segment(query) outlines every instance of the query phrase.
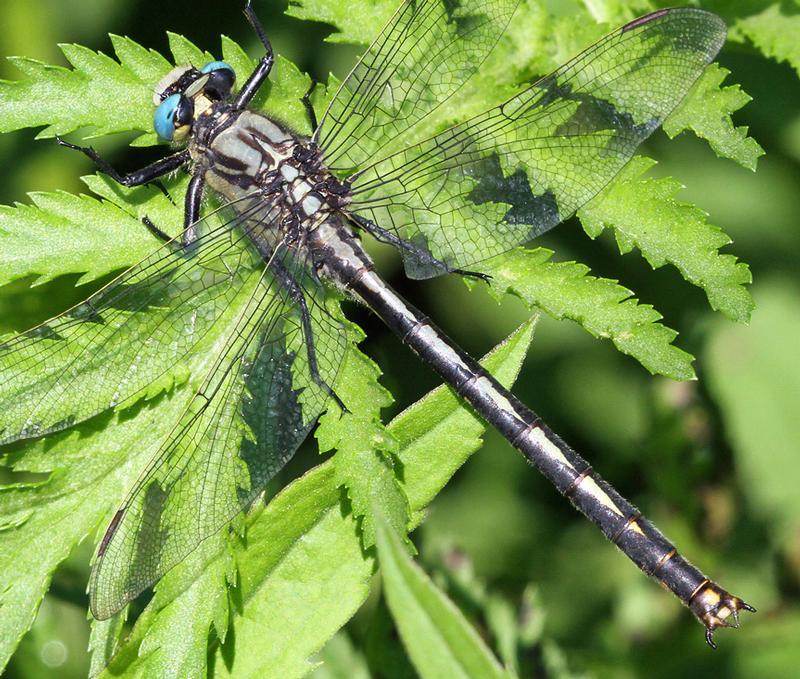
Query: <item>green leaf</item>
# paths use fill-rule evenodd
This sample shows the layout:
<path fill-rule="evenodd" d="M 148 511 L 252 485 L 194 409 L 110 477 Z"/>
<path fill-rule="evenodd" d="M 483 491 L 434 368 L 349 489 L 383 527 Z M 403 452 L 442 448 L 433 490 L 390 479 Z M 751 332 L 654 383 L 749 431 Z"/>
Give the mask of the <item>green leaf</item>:
<path fill-rule="evenodd" d="M 326 0 L 292 0 L 285 14 L 301 20 L 322 22 L 334 26 L 337 30 L 326 38 L 328 42 L 361 45 L 368 44 L 386 24 L 398 7 L 396 0 L 368 0 L 355 11 L 351 4 Z"/>
<path fill-rule="evenodd" d="M 747 137 L 748 127 L 734 127 L 730 116 L 753 99 L 737 85 L 720 88 L 724 79 L 729 75 L 729 71 L 716 64 L 711 64 L 696 83 L 680 107 L 665 120 L 663 128 L 671 139 L 684 130 L 690 129 L 699 137 L 707 140 L 717 155 L 729 158 L 749 169 L 755 171 L 758 158 L 765 153 L 754 139 Z"/>
<path fill-rule="evenodd" d="M 228 583 L 233 563 L 232 557 L 222 534 L 205 542 L 183 562 L 173 569 L 157 584 L 155 600 L 137 620 L 132 634 L 122 652 L 109 663 L 97 664 L 104 669 L 103 677 L 115 676 L 123 671 L 126 676 L 157 677 L 166 679 L 205 675 L 208 652 L 208 640 L 212 627 L 219 638 L 224 639 L 229 623 Z M 104 623 L 94 622 L 95 627 Z"/>
<path fill-rule="evenodd" d="M 391 395 L 378 383 L 380 371 L 372 361 L 359 352 L 351 352 L 346 359 L 342 378 L 337 381 L 337 394 L 350 410 L 342 414 L 334 407 L 322 416 L 316 434 L 321 452 L 336 450 L 334 459 L 336 482 L 347 494 L 352 504 L 352 511 L 357 520 L 361 520 L 362 539 L 365 550 L 374 544 L 373 504 L 379 504 L 398 530 L 405 530 L 409 520 L 408 502 L 398 482 L 394 467 L 396 447 L 395 443 L 380 421 L 380 410 L 392 403 Z"/>
<path fill-rule="evenodd" d="M 247 549 L 237 551 L 240 587 L 233 595 L 241 602 L 242 615 L 235 616 L 232 621 L 231 644 L 222 648 L 215 657 L 214 674 L 220 677 L 256 676 L 303 677 L 311 667 L 308 660 L 355 612 L 367 596 L 373 567 L 371 559 L 364 557 L 355 522 L 351 514 L 343 514 L 332 464 L 325 463 L 288 487 L 264 510 L 248 522 Z"/>
<path fill-rule="evenodd" d="M 795 281 L 777 280 L 756 289 L 758 307 L 749 328 L 718 326 L 705 353 L 709 386 L 720 409 L 728 439 L 733 449 L 740 477 L 748 480 L 741 490 L 777 540 L 795 541 L 800 524 L 800 496 L 797 491 L 797 480 L 800 476 L 800 458 L 797 453 L 797 442 L 800 438 L 800 370 L 797 358 L 797 339 L 800 335 L 800 313 L 797 306 L 798 289 Z"/>
<path fill-rule="evenodd" d="M 282 490 L 267 506 L 256 511 L 247 519 L 246 542 L 234 546 L 239 588 L 232 592 L 238 613 L 232 617 L 227 643 L 216 651 L 213 661 L 215 676 L 273 676 L 285 679 L 304 676 L 311 668 L 308 659 L 351 617 L 366 598 L 374 565 L 372 557 L 364 553 L 352 513 L 345 511 L 333 461 L 327 461 Z M 486 428 L 447 387 L 441 386 L 395 419 L 386 428 L 401 444 L 397 454 L 404 470 L 404 486 L 413 510 L 419 513 L 469 455 L 480 445 L 479 434 Z M 491 352 L 482 364 L 508 386 L 516 377 L 532 336 L 532 324 L 528 324 Z M 141 642 L 166 600 L 153 600 L 110 669 L 114 676 L 134 671 Z M 192 623 L 194 644 L 205 644 L 212 619 L 206 614 L 205 620 Z M 219 572 L 209 559 L 199 578 L 218 581 L 214 574 Z M 347 362 L 342 370 L 348 374 L 365 368 Z M 195 586 L 213 590 L 213 582 Z M 179 610 L 185 606 L 176 599 L 172 604 Z M 177 655 L 172 662 L 187 666 Z M 471 432 L 462 439 L 453 433 Z M 192 649 L 187 639 L 183 648 Z"/>
<path fill-rule="evenodd" d="M 614 281 L 588 275 L 589 268 L 579 262 L 550 262 L 553 252 L 542 248 L 533 250 L 519 249 L 508 255 L 492 259 L 482 269 L 492 276 L 492 288 L 497 295 L 509 292 L 520 297 L 531 307 L 537 307 L 557 319 L 567 318 L 577 322 L 595 337 L 609 338 L 620 351 L 632 356 L 651 372 L 682 380 L 693 379 L 692 356 L 671 344 L 678 333 L 659 323 L 662 316 L 649 305 L 641 304 L 631 296 L 631 291 Z"/>
<path fill-rule="evenodd" d="M 623 171 L 618 179 L 578 213 L 587 233 L 594 239 L 607 227 L 614 228 L 620 252 L 624 254 L 636 246 L 654 269 L 669 263 L 676 267 L 685 279 L 704 290 L 712 308 L 739 322 L 747 322 L 753 307 L 752 297 L 743 286 L 751 282 L 750 271 L 746 264 L 737 261 L 735 256 L 717 252 L 732 241 L 721 229 L 706 222 L 706 214 L 693 205 L 677 201 L 675 197 L 682 187 L 676 180 L 643 178 L 643 174 L 656 164 L 653 160 L 637 156 Z"/>
<path fill-rule="evenodd" d="M 14 471 L 47 475 L 43 481 L 0 486 L 0 571 L 4 576 L 3 590 L 0 594 L 0 668 L 4 667 L 20 638 L 30 626 L 55 568 L 69 555 L 75 546 L 97 529 L 105 526 L 121 502 L 132 479 L 137 477 L 152 455 L 154 445 L 181 413 L 189 394 L 189 389 L 177 389 L 174 393 L 120 415 L 100 418 L 77 428 L 30 445 L 19 459 L 12 455 L 11 460 Z"/>
<path fill-rule="evenodd" d="M 482 679 L 508 677 L 514 676 L 505 671 L 460 611 L 410 558 L 400 537 L 387 522 L 379 520 L 377 524 L 377 546 L 382 578 L 388 604 L 404 644 L 419 675 L 424 679 L 444 679 L 469 678 Z"/>
<path fill-rule="evenodd" d="M 9 59 L 26 77 L 20 81 L 0 81 L 0 131 L 5 132 L 28 127 L 47 126 L 38 134 L 39 138 L 65 134 L 81 128 L 91 128 L 95 135 L 134 130 L 148 132 L 152 131 L 152 88 L 172 66 L 154 50 L 146 50 L 128 39 L 111 36 L 121 64 L 105 55 L 77 45 L 62 45 L 61 50 L 74 69 L 51 66 L 32 59 L 16 57 Z"/>
<path fill-rule="evenodd" d="M 202 50 L 184 36 L 167 30 L 168 39 L 171 53 L 175 64 L 190 65 L 198 68 L 214 59 L 213 55 L 206 51 Z"/>
<path fill-rule="evenodd" d="M 800 14 L 784 15 L 780 3 L 771 3 L 761 13 L 736 21 L 735 30 L 747 38 L 766 56 L 774 59 L 779 62 L 787 62 L 800 76 L 800 42 L 797 37 L 800 33 Z"/>
<path fill-rule="evenodd" d="M 62 275 L 73 273 L 83 274 L 80 283 L 85 283 L 130 266 L 144 258 L 156 248 L 159 242 L 144 229 L 136 216 L 112 203 L 85 196 L 76 196 L 63 192 L 30 194 L 33 205 L 0 206 L 0 286 L 23 277 L 35 276 L 34 284 L 40 284 Z M 123 189 L 133 201 L 146 197 L 156 202 L 167 201 L 156 188 L 141 188 L 131 192 Z"/>

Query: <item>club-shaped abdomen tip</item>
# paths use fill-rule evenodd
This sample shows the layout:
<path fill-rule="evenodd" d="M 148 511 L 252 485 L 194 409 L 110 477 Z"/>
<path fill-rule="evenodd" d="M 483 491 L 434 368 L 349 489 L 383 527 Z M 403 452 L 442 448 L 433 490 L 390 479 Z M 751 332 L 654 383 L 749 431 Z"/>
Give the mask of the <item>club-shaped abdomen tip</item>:
<path fill-rule="evenodd" d="M 714 631 L 720 627 L 739 628 L 739 611 L 743 610 L 755 613 L 756 609 L 739 598 L 729 593 L 714 582 L 707 581 L 696 592 L 689 603 L 690 609 L 706 628 L 706 641 L 712 649 L 718 648 L 713 638 Z"/>

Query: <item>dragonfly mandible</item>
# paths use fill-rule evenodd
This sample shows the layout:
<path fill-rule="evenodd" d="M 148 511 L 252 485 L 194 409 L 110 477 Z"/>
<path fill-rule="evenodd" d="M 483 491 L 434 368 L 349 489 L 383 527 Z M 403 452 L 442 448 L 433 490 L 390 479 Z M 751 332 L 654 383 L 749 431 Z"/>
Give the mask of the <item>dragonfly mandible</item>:
<path fill-rule="evenodd" d="M 174 362 L 208 349 L 204 341 L 214 328 L 224 327 L 224 345 L 208 366 L 190 404 L 113 519 L 100 544 L 90 586 L 92 613 L 99 619 L 110 617 L 253 503 L 330 406 L 346 409 L 336 393 L 336 377 L 348 341 L 343 324 L 325 309 L 326 290 L 333 286 L 365 304 L 640 568 L 678 596 L 704 625 L 709 645 L 715 628 L 738 624 L 739 610 L 754 610 L 692 566 L 660 532 L 529 409 L 380 278 L 358 238 L 361 231 L 398 248 L 410 277 L 425 278 L 447 273 L 480 278 L 479 262 L 526 242 L 568 218 L 608 184 L 684 96 L 722 46 L 727 29 L 715 14 L 692 8 L 663 9 L 630 22 L 500 105 L 425 139 L 414 136 L 418 125 L 477 71 L 509 23 L 519 0 L 464 1 L 457 10 L 442 0 L 408 0 L 398 10 L 347 77 L 318 122 L 308 96 L 305 101 L 314 132 L 307 138 L 249 107 L 275 61 L 268 37 L 248 2 L 244 12 L 266 52 L 238 90 L 234 70 L 224 62 L 178 66 L 156 86 L 154 127 L 159 136 L 179 150 L 137 172 L 121 175 L 91 148 L 60 142 L 86 154 L 111 178 L 128 187 L 150 183 L 183 167 L 192 174 L 185 200 L 185 228 L 179 240 L 170 240 L 155 222 L 144 223 L 167 243 L 74 309 L 0 345 L 0 378 L 9 385 L 1 405 L 0 444 L 58 432 L 128 402 L 168 373 Z M 202 198 L 209 191 L 222 199 L 224 211 L 201 215 Z M 76 389 L 88 398 L 65 402 L 64 394 Z"/>

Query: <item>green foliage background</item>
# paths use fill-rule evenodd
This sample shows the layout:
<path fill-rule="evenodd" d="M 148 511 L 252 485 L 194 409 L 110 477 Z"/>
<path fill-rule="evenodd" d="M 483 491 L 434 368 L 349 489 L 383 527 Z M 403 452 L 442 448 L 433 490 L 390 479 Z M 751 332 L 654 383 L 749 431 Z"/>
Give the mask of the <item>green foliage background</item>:
<path fill-rule="evenodd" d="M 551 676 L 692 676 L 706 672 L 728 677 L 791 676 L 798 665 L 800 566 L 800 457 L 797 452 L 800 399 L 800 284 L 798 270 L 800 195 L 800 53 L 800 4 L 787 3 L 781 13 L 771 2 L 703 2 L 703 6 L 721 13 L 733 30 L 719 61 L 754 100 L 733 116 L 766 150 L 756 173 L 713 155 L 705 143 L 686 133 L 670 142 L 659 132 L 645 150 L 660 162 L 647 176 L 685 184 L 677 197 L 700 208 L 735 241 L 724 250 L 751 264 L 756 307 L 749 327 L 710 313 L 704 292 L 688 285 L 674 269 L 626 252 L 648 234 L 634 230 L 589 240 L 574 219 L 540 240 L 559 262 L 582 261 L 595 275 L 617 280 L 664 315 L 664 324 L 681 332 L 674 344 L 695 356 L 698 381 L 680 382 L 653 376 L 609 342 L 596 340 L 573 323 L 542 317 L 515 391 L 667 533 L 700 568 L 760 609 L 738 632 L 720 632 L 716 654 L 704 647 L 700 626 L 669 596 L 644 578 L 494 434 L 488 432 L 485 445 L 435 500 L 414 538 L 422 565 L 461 607 L 501 660 L 518 659 L 523 677 L 536 670 Z M 107 32 L 133 37 L 139 43 L 167 54 L 166 29 L 182 34 L 207 51 L 217 52 L 221 32 L 258 51 L 235 2 L 112 2 L 108 0 L 8 0 L 0 5 L 0 52 L 65 63 L 55 44 L 68 41 L 111 52 Z M 84 676 L 89 666 L 85 587 L 92 544 L 86 539 L 59 568 L 35 622 L 6 671 L 11 677 Z M 479 287 L 469 292 L 457 279 L 408 284 L 391 254 L 378 252 L 379 267 L 411 301 L 425 310 L 471 353 L 482 355 L 530 316 L 521 301 L 505 296 L 499 305 Z M 322 652 L 319 677 L 414 676 L 384 603 L 375 596 Z M 85 160 L 26 130 L 0 136 L 0 202 L 26 201 L 27 191 L 86 191 L 78 176 L 93 172 Z M 355 47 L 322 42 L 332 28 L 283 16 L 280 7 L 264 0 L 254 3 L 278 52 L 323 82 L 330 71 L 342 78 L 358 52 Z M 384 422 L 434 387 L 437 380 L 369 315 L 351 307 L 350 315 L 368 334 L 362 348 L 384 371 L 381 381 L 395 399 L 383 412 Z M 79 275 L 71 273 L 31 288 L 32 277 L 0 287 L 0 332 L 24 329 L 86 297 L 88 287 L 74 287 Z M 569 18 L 577 8 L 618 16 L 621 6 L 636 15 L 651 7 L 648 3 L 549 1 L 543 4 L 556 15 Z M 343 2 L 329 20 L 352 32 L 374 20 L 372 3 Z M 137 167 L 157 151 L 126 148 L 121 138 L 96 140 L 119 167 Z M 723 289 L 716 301 L 710 284 L 705 289 L 713 305 L 739 321 L 747 316 L 747 303 Z M 318 463 L 315 445 L 308 445 L 284 476 L 286 481 Z M 669 352 L 653 370 L 686 376 L 683 358 Z M 677 250 L 664 257 L 691 280 L 694 257 Z M 71 260 L 93 244 L 76 229 L 64 271 L 76 271 Z M 615 215 L 599 210 L 584 217 L 584 225 L 596 232 Z M 579 30 L 564 18 L 565 44 L 585 45 Z M 727 151 L 747 164 L 756 154 L 743 144 Z M 717 122 L 688 111 L 688 123 L 712 128 Z M 593 328 L 596 335 L 611 335 L 619 349 L 637 354 L 605 328 Z M 581 309 L 547 309 L 556 316 L 580 317 Z M 378 526 L 378 542 L 388 555 L 392 542 Z M 533 55 L 528 63 L 509 64 L 509 68 L 536 71 Z M 3 62 L 0 76 L 15 79 L 20 74 Z M 551 284 L 566 286 L 579 275 L 566 273 Z M 206 602 L 215 621 L 220 622 L 219 602 Z M 254 624 L 265 646 L 271 643 L 265 627 Z M 286 512 L 305 499 L 286 497 Z M 536 299 L 536 291 L 516 290 L 524 299 Z M 741 107 L 743 101 L 725 101 L 720 109 Z M 663 190 L 677 192 L 680 186 L 664 181 Z M 0 591 L 10 586 L 0 572 Z M 93 647 L 103 642 L 96 630 Z"/>

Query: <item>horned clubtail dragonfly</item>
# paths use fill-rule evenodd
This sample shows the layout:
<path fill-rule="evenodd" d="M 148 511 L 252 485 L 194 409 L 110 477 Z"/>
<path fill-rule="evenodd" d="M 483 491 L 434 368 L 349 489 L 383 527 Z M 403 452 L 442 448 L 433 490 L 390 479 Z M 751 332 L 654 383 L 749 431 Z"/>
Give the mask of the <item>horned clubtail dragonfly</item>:
<path fill-rule="evenodd" d="M 477 71 L 511 20 L 519 0 L 451 3 L 440 0 L 406 0 L 343 82 L 319 121 L 308 97 L 305 101 L 314 133 L 307 138 L 249 107 L 271 72 L 275 57 L 265 31 L 248 3 L 244 12 L 266 52 L 239 90 L 233 69 L 224 61 L 178 66 L 156 85 L 154 127 L 159 137 L 179 150 L 137 172 L 122 175 L 90 148 L 59 141 L 88 155 L 107 176 L 127 187 L 147 184 L 185 167 L 192 175 L 185 198 L 185 228 L 179 240 L 170 240 L 156 223 L 145 219 L 146 226 L 166 241 L 162 248 L 70 311 L 0 344 L 0 379 L 6 387 L 0 400 L 0 444 L 47 436 L 130 402 L 185 358 L 207 349 L 204 340 L 214 328 L 225 327 L 224 341 L 185 412 L 114 517 L 99 546 L 90 584 L 91 611 L 100 620 L 111 616 L 257 500 L 327 408 L 347 409 L 336 393 L 336 378 L 348 339 L 343 324 L 325 308 L 326 291 L 333 287 L 366 305 L 481 416 L 500 433 L 645 573 L 674 593 L 704 625 L 709 645 L 716 627 L 738 624 L 738 612 L 753 608 L 702 574 L 644 517 L 536 415 L 390 287 L 375 270 L 357 235 L 361 231 L 398 248 L 410 278 L 427 278 L 446 273 L 481 278 L 479 263 L 552 229 L 602 190 L 682 99 L 725 42 L 726 28 L 715 14 L 688 8 L 661 10 L 634 20 L 494 108 L 425 139 L 413 136 L 420 123 Z M 205 193 L 212 193 L 224 203 L 222 211 L 200 215 Z"/>

